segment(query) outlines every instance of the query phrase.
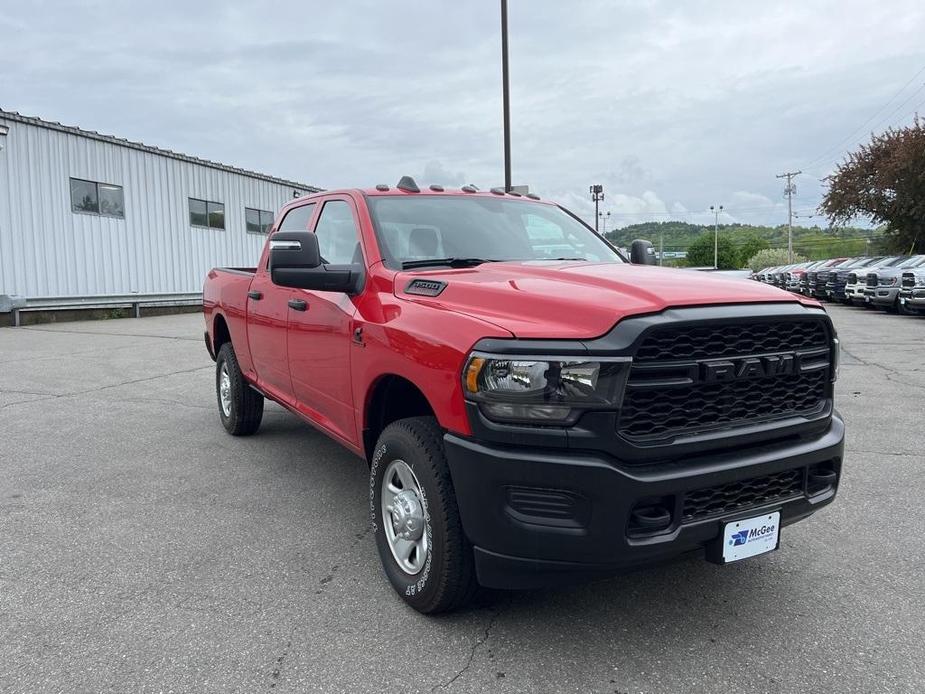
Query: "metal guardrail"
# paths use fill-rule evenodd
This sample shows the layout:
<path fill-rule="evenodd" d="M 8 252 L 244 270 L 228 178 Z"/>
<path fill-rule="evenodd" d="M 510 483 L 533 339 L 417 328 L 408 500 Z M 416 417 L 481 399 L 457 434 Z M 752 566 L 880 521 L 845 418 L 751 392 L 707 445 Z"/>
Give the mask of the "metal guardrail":
<path fill-rule="evenodd" d="M 132 308 L 134 317 L 139 318 L 142 307 L 150 307 L 202 305 L 202 292 L 190 293 L 134 294 L 78 296 L 26 298 L 17 296 L 0 295 L 0 313 L 12 313 L 14 326 L 19 327 L 21 323 L 20 313 L 24 312 L 113 308 Z"/>

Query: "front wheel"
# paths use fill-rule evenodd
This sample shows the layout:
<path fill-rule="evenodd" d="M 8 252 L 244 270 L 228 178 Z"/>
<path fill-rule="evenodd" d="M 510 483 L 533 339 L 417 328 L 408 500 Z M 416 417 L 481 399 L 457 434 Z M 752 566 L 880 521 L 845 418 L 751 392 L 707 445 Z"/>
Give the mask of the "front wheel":
<path fill-rule="evenodd" d="M 376 445 L 370 471 L 370 511 L 378 551 L 386 575 L 395 590 L 412 607 L 426 615 L 459 608 L 472 598 L 477 588 L 472 548 L 463 532 L 453 487 L 444 453 L 441 429 L 433 417 L 416 417 L 397 421 L 386 427 Z"/>
<path fill-rule="evenodd" d="M 245 380 L 239 366 L 231 343 L 226 342 L 219 350 L 216 360 L 216 392 L 220 419 L 226 431 L 235 436 L 244 436 L 254 434 L 258 429 L 262 419 L 264 404 L 263 396 L 251 388 Z"/>

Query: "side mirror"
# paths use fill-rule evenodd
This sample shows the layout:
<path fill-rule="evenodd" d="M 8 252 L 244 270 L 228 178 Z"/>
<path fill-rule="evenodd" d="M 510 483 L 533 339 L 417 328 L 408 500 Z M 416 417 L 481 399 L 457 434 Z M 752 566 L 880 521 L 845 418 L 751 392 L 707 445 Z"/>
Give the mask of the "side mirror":
<path fill-rule="evenodd" d="M 313 233 L 305 231 L 289 231 L 275 233 L 270 240 L 269 265 L 272 283 L 280 286 L 320 291 L 344 292 L 350 294 L 357 294 L 362 288 L 364 277 L 363 266 L 359 264 L 339 265 L 325 264 L 320 254 L 317 236 Z"/>
<path fill-rule="evenodd" d="M 655 252 L 653 246 L 649 241 L 637 239 L 632 242 L 630 253 L 631 258 L 631 263 L 643 265 L 655 265 L 656 261 Z"/>

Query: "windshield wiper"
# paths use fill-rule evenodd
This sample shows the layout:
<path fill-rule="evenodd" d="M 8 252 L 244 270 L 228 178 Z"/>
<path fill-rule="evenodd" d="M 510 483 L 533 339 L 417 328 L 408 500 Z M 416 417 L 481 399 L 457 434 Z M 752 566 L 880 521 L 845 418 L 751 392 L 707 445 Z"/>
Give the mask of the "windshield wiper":
<path fill-rule="evenodd" d="M 441 258 L 425 259 L 406 261 L 402 262 L 402 268 L 403 270 L 433 266 L 448 266 L 452 268 L 459 268 L 472 267 L 489 262 L 500 262 L 500 260 L 479 258 L 466 258 L 450 257 L 448 258 Z"/>
<path fill-rule="evenodd" d="M 582 257 L 567 257 L 547 258 L 539 258 L 536 260 L 553 261 L 586 261 L 589 259 Z"/>

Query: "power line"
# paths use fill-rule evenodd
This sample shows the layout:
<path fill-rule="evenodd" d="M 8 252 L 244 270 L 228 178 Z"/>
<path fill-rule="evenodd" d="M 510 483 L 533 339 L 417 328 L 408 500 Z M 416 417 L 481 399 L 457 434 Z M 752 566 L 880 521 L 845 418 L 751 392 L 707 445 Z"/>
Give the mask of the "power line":
<path fill-rule="evenodd" d="M 873 114 L 843 140 L 834 146 L 827 149 L 820 155 L 814 158 L 804 165 L 805 168 L 809 168 L 824 159 L 830 156 L 830 154 L 839 150 L 857 134 L 876 118 L 911 84 L 923 73 L 925 73 L 925 66 L 922 66 L 902 88 L 889 99 Z"/>
<path fill-rule="evenodd" d="M 925 87 L 925 83 L 922 83 L 906 100 L 895 109 L 891 112 L 889 116 L 878 124 L 878 127 L 886 123 L 890 122 L 894 115 L 897 113 L 922 91 Z"/>

